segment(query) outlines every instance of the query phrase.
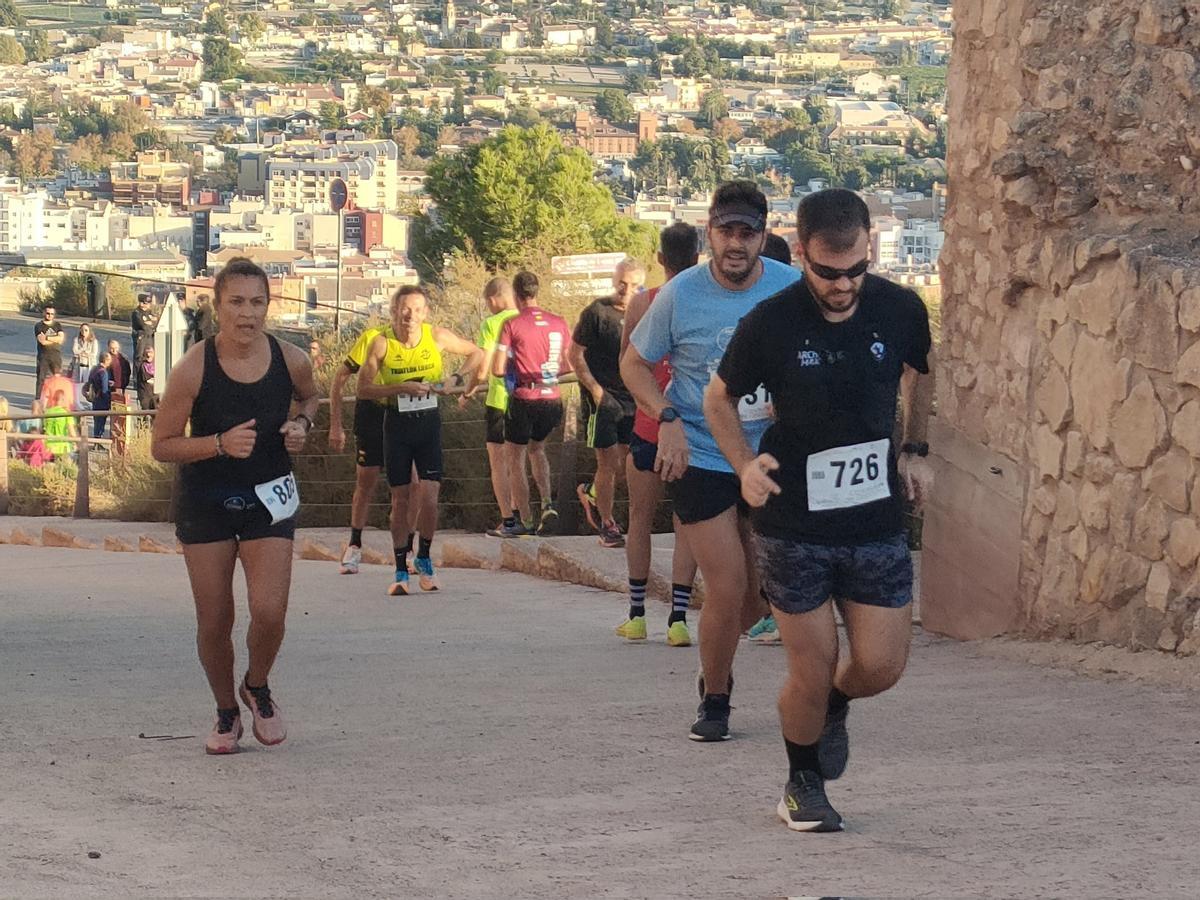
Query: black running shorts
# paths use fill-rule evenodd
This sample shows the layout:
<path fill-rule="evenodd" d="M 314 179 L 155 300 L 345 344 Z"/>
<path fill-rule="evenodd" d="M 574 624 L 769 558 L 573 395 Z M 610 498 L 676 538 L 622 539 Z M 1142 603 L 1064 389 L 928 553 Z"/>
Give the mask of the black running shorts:
<path fill-rule="evenodd" d="M 176 535 L 181 544 L 188 545 L 221 542 L 231 540 L 243 542 L 265 538 L 293 539 L 296 526 L 295 516 L 272 525 L 270 513 L 259 500 L 252 488 L 229 488 L 189 487 L 185 486 L 178 499 L 176 518 Z"/>
<path fill-rule="evenodd" d="M 443 460 L 442 435 L 440 412 L 436 409 L 408 412 L 399 412 L 387 409 L 384 422 L 384 447 L 388 482 L 391 487 L 405 486 L 412 482 L 412 470 L 415 463 L 419 479 L 439 482 L 442 480 Z"/>
<path fill-rule="evenodd" d="M 378 403 L 366 400 L 358 400 L 355 405 L 354 420 L 354 431 L 357 449 L 356 460 L 358 467 L 382 467 L 384 460 L 384 440 L 383 423 L 386 410 L 384 406 Z"/>
<path fill-rule="evenodd" d="M 488 405 L 485 409 L 486 443 L 491 444 L 505 444 L 506 434 L 505 427 L 506 411 Z"/>
<path fill-rule="evenodd" d="M 748 513 L 748 509 L 741 499 L 739 479 L 734 474 L 689 466 L 681 478 L 665 483 L 666 492 L 672 502 L 674 513 L 683 524 L 694 524 L 715 518 L 736 505 L 742 515 Z"/>
<path fill-rule="evenodd" d="M 635 433 L 631 437 L 629 446 L 630 457 L 636 470 L 642 472 L 653 472 L 657 455 L 658 445 L 647 441 Z"/>
<path fill-rule="evenodd" d="M 582 405 L 586 422 L 586 432 L 587 446 L 593 449 L 606 449 L 618 444 L 629 445 L 634 425 L 634 409 L 626 406 L 606 394 L 598 408 L 591 396 L 585 390 L 582 394 Z"/>
<path fill-rule="evenodd" d="M 761 593 L 771 606 L 785 613 L 798 614 L 815 610 L 830 598 L 885 608 L 902 608 L 912 602 L 913 568 L 906 537 L 902 534 L 882 540 L 856 545 L 822 545 L 755 534 L 755 550 Z"/>
<path fill-rule="evenodd" d="M 563 416 L 563 408 L 561 399 L 543 400 L 525 400 L 510 396 L 505 422 L 505 438 L 508 443 L 523 445 L 533 442 L 543 442 L 560 423 Z"/>

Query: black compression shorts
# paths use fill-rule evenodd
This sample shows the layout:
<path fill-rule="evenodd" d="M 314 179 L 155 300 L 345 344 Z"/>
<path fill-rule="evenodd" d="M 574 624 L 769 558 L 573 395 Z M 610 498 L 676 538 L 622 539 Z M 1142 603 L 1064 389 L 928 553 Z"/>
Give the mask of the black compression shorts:
<path fill-rule="evenodd" d="M 440 412 L 436 409 L 410 412 L 397 412 L 388 408 L 384 422 L 384 448 L 388 481 L 391 488 L 411 484 L 414 463 L 420 479 L 438 482 L 442 481 L 443 455 Z"/>

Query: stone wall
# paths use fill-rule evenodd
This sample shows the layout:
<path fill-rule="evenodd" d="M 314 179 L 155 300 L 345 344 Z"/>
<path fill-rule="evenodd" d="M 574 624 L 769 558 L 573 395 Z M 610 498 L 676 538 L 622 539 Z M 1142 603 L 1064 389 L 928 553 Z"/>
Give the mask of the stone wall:
<path fill-rule="evenodd" d="M 1042 0 L 962 0 L 955 4 L 955 54 L 950 73 L 950 204 L 942 266 L 946 294 L 937 381 L 938 417 L 932 435 L 941 482 L 926 522 L 922 612 L 927 627 L 965 638 L 1012 631 L 1193 654 L 1200 648 L 1200 481 L 1195 476 L 1200 450 L 1200 54 L 1200 1 L 1100 0 L 1085 3 Z"/>

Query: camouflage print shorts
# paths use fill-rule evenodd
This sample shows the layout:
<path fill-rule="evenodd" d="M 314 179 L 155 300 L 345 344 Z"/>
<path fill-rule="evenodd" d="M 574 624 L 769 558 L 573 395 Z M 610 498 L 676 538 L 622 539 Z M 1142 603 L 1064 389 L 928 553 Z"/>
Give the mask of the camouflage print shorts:
<path fill-rule="evenodd" d="M 912 601 L 913 575 L 912 559 L 904 535 L 857 545 L 824 545 L 776 538 L 757 534 L 755 538 L 757 564 L 762 594 L 772 607 L 789 614 L 804 613 L 816 609 L 831 598 L 887 608 L 902 608 Z"/>

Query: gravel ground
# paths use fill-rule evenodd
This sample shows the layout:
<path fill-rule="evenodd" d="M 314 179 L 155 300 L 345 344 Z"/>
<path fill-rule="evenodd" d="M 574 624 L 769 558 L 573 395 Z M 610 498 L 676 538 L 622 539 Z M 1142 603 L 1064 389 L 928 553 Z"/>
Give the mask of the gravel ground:
<path fill-rule="evenodd" d="M 895 691 L 851 709 L 851 769 L 829 794 L 848 822 L 843 835 L 793 835 L 773 815 L 785 768 L 773 703 L 784 661 L 778 648 L 742 646 L 731 743 L 698 746 L 684 738 L 694 712 L 695 650 L 665 647 L 663 607 L 654 608 L 651 641 L 627 646 L 610 634 L 625 609 L 620 596 L 505 573 L 447 570 L 442 594 L 393 600 L 383 596 L 382 570 L 340 579 L 330 564 L 297 561 L 288 636 L 272 683 L 292 725 L 288 742 L 268 751 L 247 736 L 238 757 L 206 758 L 199 743 L 210 724 L 211 703 L 194 651 L 191 607 L 179 557 L 0 546 L 0 677 L 4 728 L 0 733 L 0 895 L 20 897 L 773 897 L 811 895 L 867 897 L 1189 897 L 1200 880 L 1195 828 L 1200 819 L 1200 706 L 1193 691 L 1134 680 L 1083 677 L 970 645 L 918 635 L 909 672 Z"/>

